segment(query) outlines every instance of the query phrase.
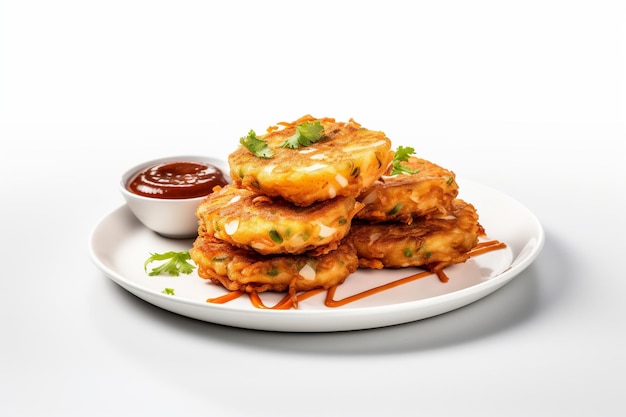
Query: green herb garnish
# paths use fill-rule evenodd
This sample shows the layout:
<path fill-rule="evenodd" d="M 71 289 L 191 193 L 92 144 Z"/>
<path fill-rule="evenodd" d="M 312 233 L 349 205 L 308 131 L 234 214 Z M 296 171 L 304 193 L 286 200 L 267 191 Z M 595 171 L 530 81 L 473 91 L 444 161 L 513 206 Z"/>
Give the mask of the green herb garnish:
<path fill-rule="evenodd" d="M 320 121 L 315 121 L 313 122 L 306 122 L 296 126 L 296 133 L 292 136 L 288 138 L 283 142 L 282 147 L 287 148 L 295 149 L 301 146 L 309 146 L 313 143 L 317 142 L 324 137 L 324 128 Z"/>
<path fill-rule="evenodd" d="M 274 155 L 274 151 L 268 146 L 267 142 L 263 140 L 258 138 L 254 130 L 250 130 L 247 136 L 240 138 L 240 143 L 256 156 L 260 158 L 272 158 Z"/>
<path fill-rule="evenodd" d="M 399 146 L 394 154 L 393 164 L 393 168 L 390 175 L 397 175 L 403 173 L 411 174 L 415 174 L 419 172 L 419 170 L 414 170 L 402 165 L 402 162 L 408 161 L 410 156 L 415 153 L 414 147 L 409 147 Z"/>
<path fill-rule="evenodd" d="M 163 291 L 160 292 L 167 295 L 175 295 L 174 290 L 173 288 L 164 288 Z"/>
<path fill-rule="evenodd" d="M 163 253 L 152 253 L 150 257 L 144 262 L 144 269 L 147 273 L 147 265 L 154 261 L 167 261 L 167 262 L 158 267 L 153 268 L 148 275 L 150 276 L 154 276 L 166 273 L 172 276 L 177 276 L 181 273 L 186 274 L 190 274 L 195 269 L 195 265 L 189 262 L 190 258 L 190 255 L 188 251 L 184 251 L 178 252 L 170 251 Z"/>

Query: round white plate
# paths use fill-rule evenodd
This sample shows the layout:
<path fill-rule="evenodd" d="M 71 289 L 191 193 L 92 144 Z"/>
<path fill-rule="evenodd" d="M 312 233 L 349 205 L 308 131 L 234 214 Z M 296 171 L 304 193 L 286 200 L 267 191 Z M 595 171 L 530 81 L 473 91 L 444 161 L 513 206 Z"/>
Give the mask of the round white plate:
<path fill-rule="evenodd" d="M 224 304 L 206 303 L 207 298 L 217 297 L 226 293 L 223 288 L 199 277 L 195 271 L 190 275 L 170 276 L 149 276 L 144 269 L 144 263 L 152 253 L 189 250 L 194 240 L 177 240 L 161 237 L 140 224 L 125 205 L 106 216 L 98 223 L 92 232 L 89 243 L 90 254 L 97 267 L 118 284 L 140 298 L 156 306 L 181 315 L 209 322 L 244 328 L 273 331 L 298 332 L 320 332 L 358 330 L 400 324 L 427 318 L 454 310 L 489 295 L 507 283 L 532 263 L 543 248 L 545 235 L 540 222 L 529 210 L 513 199 L 493 189 L 468 181 L 459 181 L 461 191 L 459 197 L 475 206 L 488 238 L 504 242 L 508 247 L 473 257 L 464 263 L 445 268 L 450 281 L 444 283 L 432 275 L 339 307 L 330 308 L 325 306 L 326 291 L 300 302 L 297 309 L 283 310 L 260 309 L 252 305 L 247 295 Z M 419 272 L 418 267 L 393 270 L 358 270 L 339 287 L 334 298 L 340 299 Z M 281 294 L 262 293 L 261 297 L 265 305 L 272 306 L 282 298 Z M 163 293 L 165 288 L 174 289 L 173 295 Z M 148 270 L 158 264 L 148 264 Z"/>

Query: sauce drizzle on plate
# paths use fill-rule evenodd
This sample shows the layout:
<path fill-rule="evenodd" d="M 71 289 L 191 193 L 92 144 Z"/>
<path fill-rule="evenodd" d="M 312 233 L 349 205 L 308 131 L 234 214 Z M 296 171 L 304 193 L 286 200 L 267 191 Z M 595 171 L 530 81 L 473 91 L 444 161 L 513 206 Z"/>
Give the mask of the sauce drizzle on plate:
<path fill-rule="evenodd" d="M 345 305 L 390 289 L 431 275 L 436 274 L 442 283 L 448 282 L 448 278 L 442 269 L 433 272 L 426 270 L 370 289 L 338 300 L 333 299 L 338 286 L 334 286 L 326 290 L 322 289 L 316 289 L 300 293 L 294 298 L 290 294 L 286 294 L 279 302 L 272 306 L 265 306 L 258 292 L 253 292 L 248 294 L 251 304 L 258 309 L 287 310 L 298 306 L 297 303 L 325 291 L 327 292 L 324 304 L 330 308 L 340 307 Z M 470 252 L 470 256 L 476 256 L 492 251 L 507 248 L 505 243 L 494 240 L 481 242 Z M 233 291 L 224 295 L 206 300 L 207 303 L 223 304 L 236 299 L 247 293 L 240 291 Z"/>

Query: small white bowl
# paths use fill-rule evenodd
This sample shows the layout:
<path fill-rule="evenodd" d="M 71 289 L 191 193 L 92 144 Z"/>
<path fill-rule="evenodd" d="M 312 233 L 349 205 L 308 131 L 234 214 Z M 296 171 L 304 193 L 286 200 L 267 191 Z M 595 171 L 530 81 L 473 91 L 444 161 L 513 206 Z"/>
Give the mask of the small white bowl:
<path fill-rule="evenodd" d="M 216 158 L 201 156 L 187 156 L 166 157 L 144 162 L 131 168 L 124 173 L 119 184 L 120 190 L 129 208 L 139 221 L 148 228 L 165 237 L 181 239 L 196 237 L 198 230 L 198 219 L 196 215 L 196 210 L 199 204 L 205 197 L 201 197 L 177 199 L 168 199 L 147 197 L 134 193 L 127 188 L 128 183 L 139 173 L 154 165 L 171 162 L 199 162 L 211 164 L 221 170 L 226 180 L 230 182 L 228 162 Z"/>

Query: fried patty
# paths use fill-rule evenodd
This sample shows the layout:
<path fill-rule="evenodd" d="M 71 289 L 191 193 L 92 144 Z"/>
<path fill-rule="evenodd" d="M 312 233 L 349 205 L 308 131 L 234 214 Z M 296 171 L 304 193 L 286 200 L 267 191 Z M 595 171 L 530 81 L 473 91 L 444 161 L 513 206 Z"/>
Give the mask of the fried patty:
<path fill-rule="evenodd" d="M 319 256 L 303 255 L 283 255 L 265 256 L 253 251 L 239 248 L 208 235 L 197 237 L 189 254 L 198 267 L 198 274 L 201 278 L 209 279 L 231 291 L 260 292 L 270 291 L 295 293 L 321 288 L 326 289 L 342 283 L 352 273 L 358 268 L 358 260 L 354 246 L 350 242 L 344 241 L 334 250 Z"/>
<path fill-rule="evenodd" d="M 280 124 L 269 128 L 267 133 L 258 137 L 265 141 L 275 155 L 269 158 L 260 158 L 242 145 L 229 155 L 230 174 L 233 181 L 242 186 L 272 197 L 281 197 L 298 206 L 307 206 L 319 201 L 329 200 L 338 196 L 357 197 L 363 189 L 369 186 L 385 172 L 393 158 L 390 139 L 382 132 L 365 129 L 358 123 L 351 119 L 347 122 L 338 122 L 331 118 L 316 119 L 309 114 L 293 122 Z M 297 126 L 319 120 L 324 128 L 324 135 L 322 139 L 309 145 L 296 148 L 282 147 L 286 139 L 296 134 Z"/>
<path fill-rule="evenodd" d="M 437 213 L 427 217 L 414 220 L 411 224 L 393 223 L 373 223 L 358 221 L 353 222 L 348 238 L 352 241 L 357 251 L 360 266 L 367 268 L 398 268 L 412 266 L 424 266 L 430 269 L 440 269 L 448 265 L 465 262 L 469 257 L 468 252 L 477 245 L 478 239 L 485 232 L 478 221 L 478 215 L 474 207 L 460 199 L 456 199 L 451 210 L 444 214 Z"/>
<path fill-rule="evenodd" d="M 357 214 L 357 218 L 374 222 L 396 221 L 409 224 L 417 217 L 422 217 L 435 212 L 447 213 L 458 194 L 458 186 L 456 182 L 454 173 L 427 160 L 415 157 L 411 157 L 407 160 L 400 163 L 410 171 L 391 176 L 391 169 L 382 177 L 361 193 L 358 199 L 366 206 Z"/>
<path fill-rule="evenodd" d="M 271 198 L 235 185 L 228 185 L 215 190 L 199 204 L 196 214 L 199 219 L 199 234 L 210 234 L 216 238 L 242 248 L 252 249 L 264 255 L 275 254 L 298 254 L 314 250 L 318 253 L 323 253 L 335 248 L 340 240 L 348 233 L 352 219 L 362 205 L 353 198 L 340 196 L 328 201 L 315 203 L 306 207 L 295 206 L 280 198 Z"/>

